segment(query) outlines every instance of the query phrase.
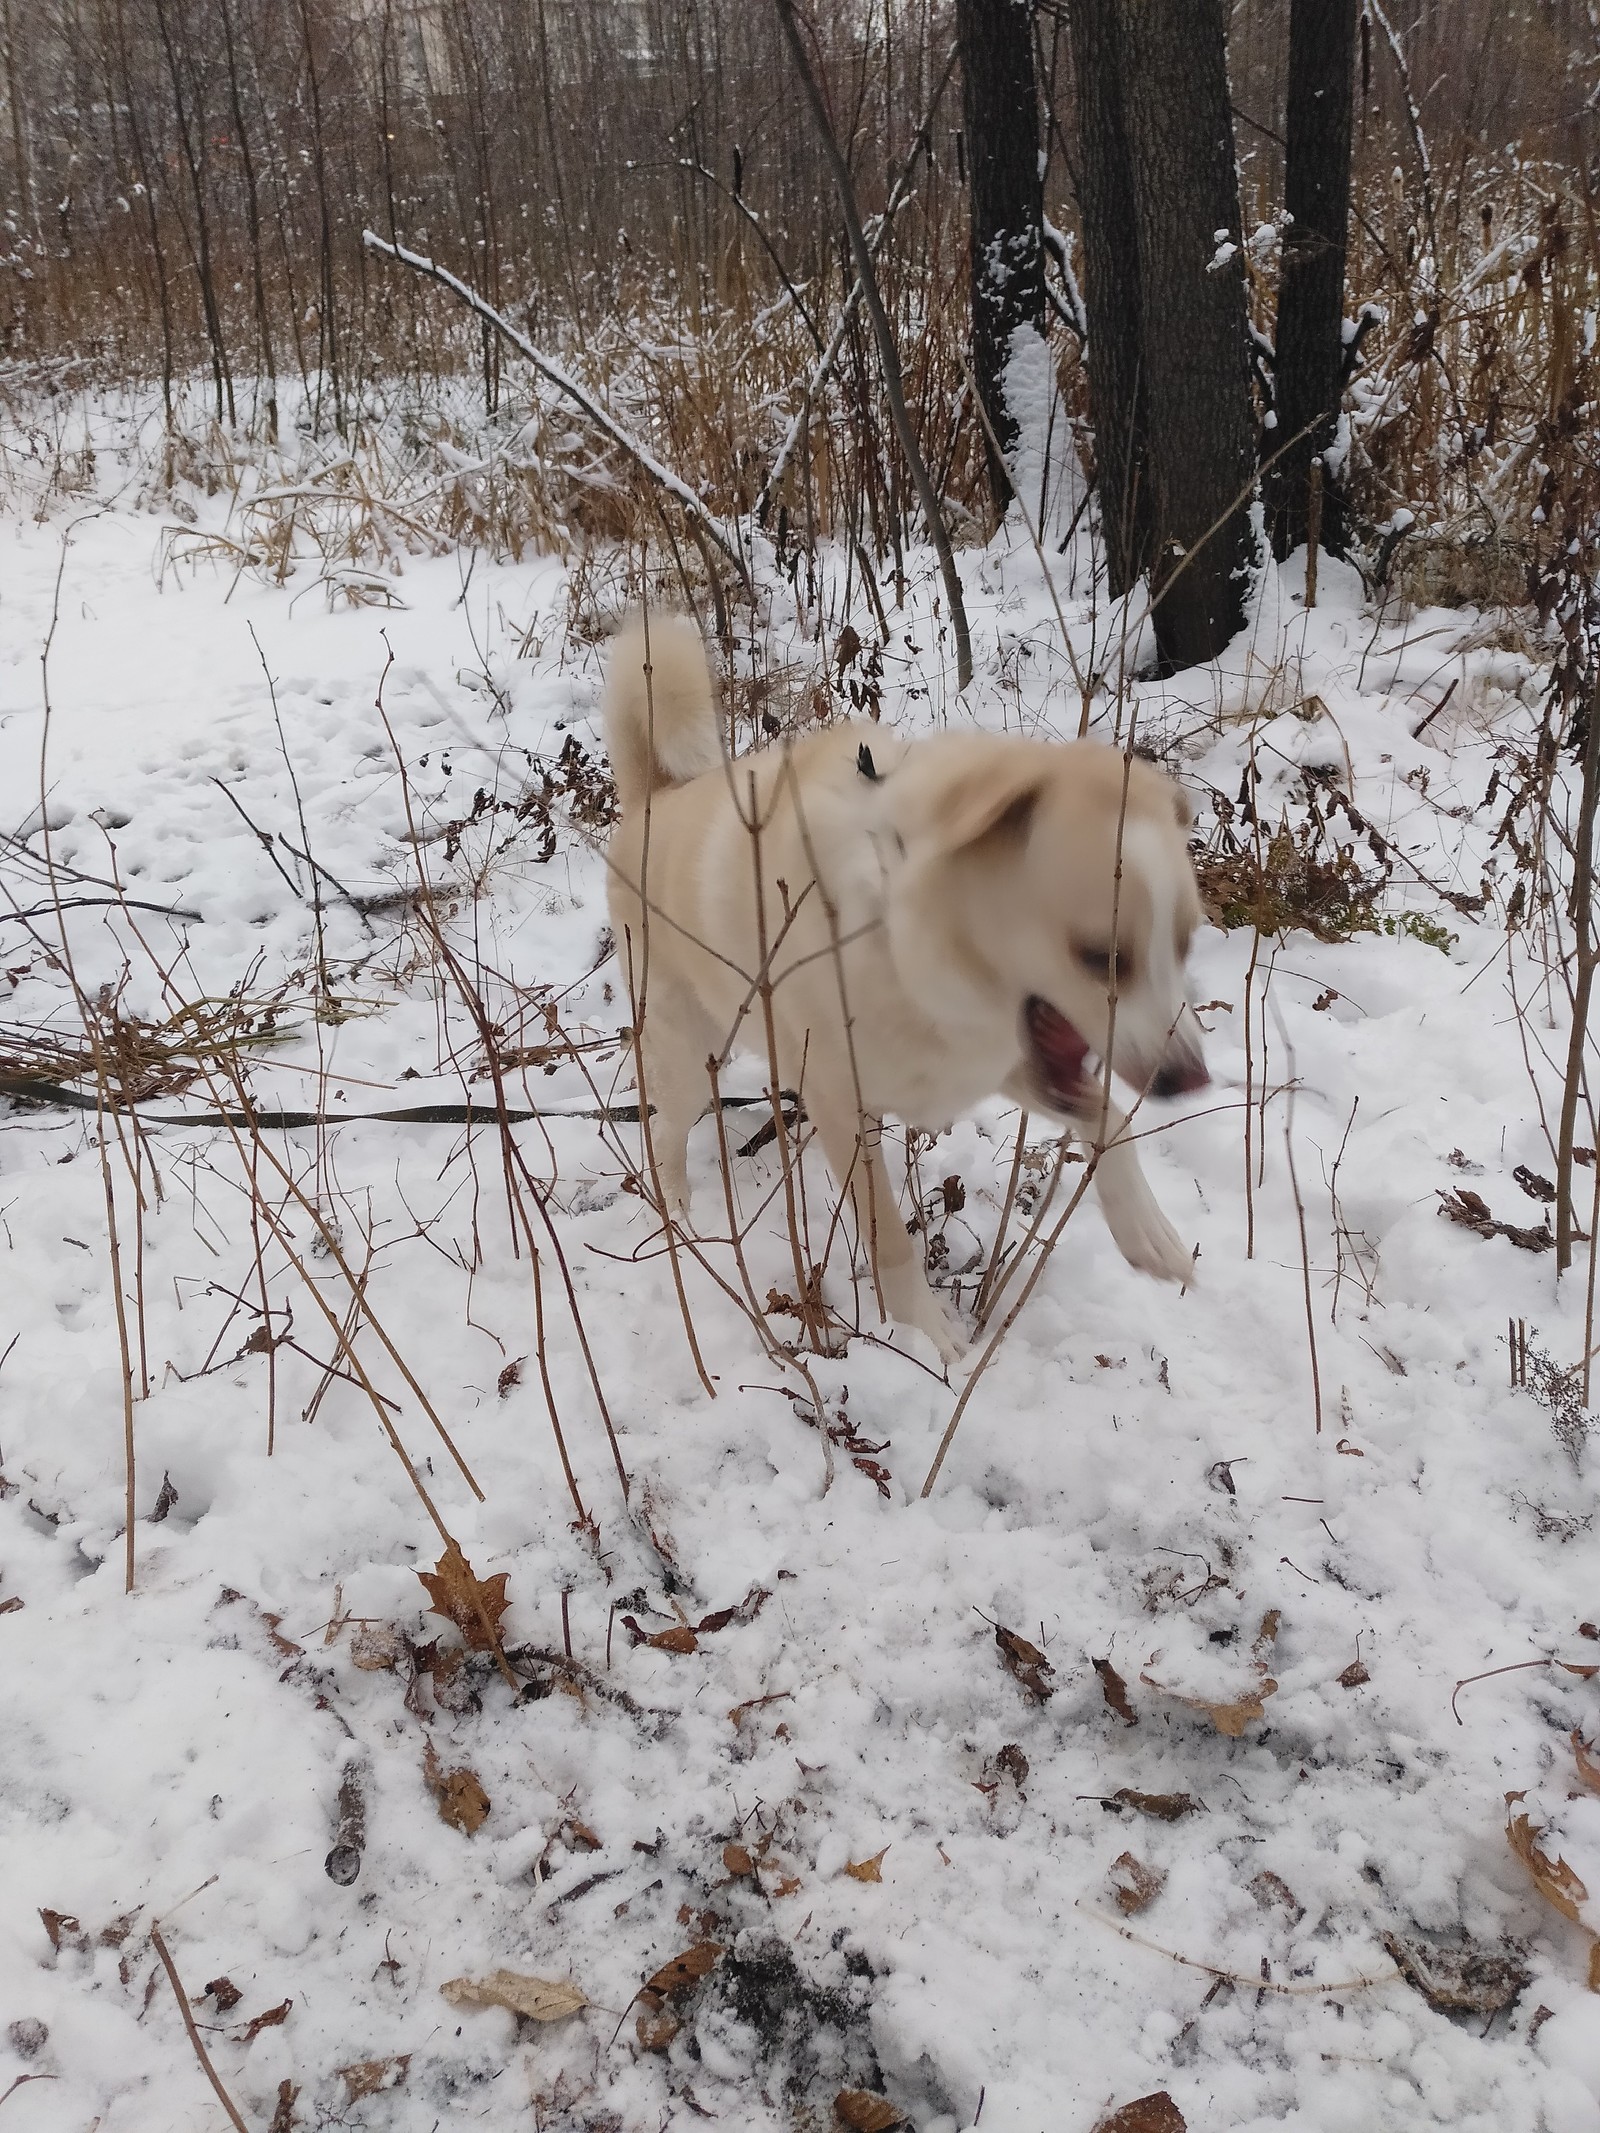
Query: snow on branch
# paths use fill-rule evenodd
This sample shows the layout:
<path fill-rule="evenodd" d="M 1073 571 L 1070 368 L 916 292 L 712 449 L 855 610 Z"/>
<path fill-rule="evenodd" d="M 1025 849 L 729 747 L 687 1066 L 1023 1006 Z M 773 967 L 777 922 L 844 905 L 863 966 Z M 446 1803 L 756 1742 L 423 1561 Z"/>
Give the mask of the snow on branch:
<path fill-rule="evenodd" d="M 551 357 L 541 351 L 501 313 L 453 273 L 430 258 L 386 240 L 370 229 L 363 230 L 363 245 L 441 283 L 481 318 L 494 327 L 548 384 L 574 404 L 605 437 L 635 463 L 645 475 L 681 506 L 693 524 L 721 550 L 748 583 L 748 570 L 733 532 L 707 507 L 700 497 L 601 406 L 588 390 Z"/>

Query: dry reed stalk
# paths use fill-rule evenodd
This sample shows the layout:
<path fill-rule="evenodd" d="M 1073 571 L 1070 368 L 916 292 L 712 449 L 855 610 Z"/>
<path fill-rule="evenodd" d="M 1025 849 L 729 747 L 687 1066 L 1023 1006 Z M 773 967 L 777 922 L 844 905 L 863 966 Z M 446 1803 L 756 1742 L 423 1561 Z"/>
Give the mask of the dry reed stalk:
<path fill-rule="evenodd" d="M 150 1930 L 152 1943 L 169 1978 L 189 2040 L 199 2063 L 231 2124 L 240 2133 L 249 2133 L 249 2129 L 223 2084 L 199 2034 L 182 1981 L 157 1921 L 152 1921 Z"/>
<path fill-rule="evenodd" d="M 823 1329 L 813 1297 L 807 1247 L 796 1197 L 794 1168 L 782 1102 L 782 1076 L 779 1062 L 761 855 L 761 830 L 756 780 L 753 772 L 748 779 L 749 814 L 746 820 L 754 882 L 759 976 L 757 990 L 769 1067 L 769 1089 L 780 1160 L 786 1220 L 796 1284 L 796 1301 L 804 1333 L 816 1351 L 822 1351 Z"/>
<path fill-rule="evenodd" d="M 716 1398 L 716 1387 L 705 1365 L 683 1281 L 678 1254 L 678 1230 L 673 1210 L 668 1206 L 662 1185 L 654 1138 L 643 1034 L 648 992 L 651 902 L 648 887 L 649 861 L 653 822 L 653 789 L 647 784 L 645 800 L 638 889 L 641 911 L 639 966 L 636 973 L 631 930 L 624 935 L 641 1135 L 657 1213 L 661 1219 L 673 1285 L 691 1357 L 708 1398 Z M 647 761 L 655 763 L 655 712 L 649 636 L 649 603 L 642 603 L 647 724 Z"/>
<path fill-rule="evenodd" d="M 1029 1114 L 1025 1108 L 1020 1111 L 1011 1164 L 991 1252 L 974 1301 L 975 1322 L 981 1326 L 986 1316 L 989 1294 L 1004 1261 L 1004 1248 L 1011 1213 L 1014 1206 L 1025 1148 Z"/>
<path fill-rule="evenodd" d="M 1320 1437 L 1323 1425 L 1321 1381 L 1313 1305 L 1305 1208 L 1298 1182 L 1293 1149 L 1293 1115 L 1297 1082 L 1294 1049 L 1275 1000 L 1273 1008 L 1288 1061 L 1284 1131 L 1285 1152 L 1292 1194 L 1297 1216 L 1302 1272 L 1303 1296 L 1311 1371 L 1315 1434 Z"/>

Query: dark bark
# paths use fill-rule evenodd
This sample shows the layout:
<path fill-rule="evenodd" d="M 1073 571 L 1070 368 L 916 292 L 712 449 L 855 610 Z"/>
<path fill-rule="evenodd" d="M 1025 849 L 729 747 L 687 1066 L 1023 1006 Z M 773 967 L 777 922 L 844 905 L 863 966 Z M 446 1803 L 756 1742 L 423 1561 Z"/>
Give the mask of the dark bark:
<path fill-rule="evenodd" d="M 1150 561 L 1149 493 L 1145 467 L 1145 419 L 1141 350 L 1142 318 L 1133 176 L 1124 115 L 1119 30 L 1119 0 L 1074 0 L 1070 15 L 1080 146 L 1078 189 L 1083 228 L 1085 297 L 1090 316 L 1088 367 L 1099 501 L 1111 593 L 1120 598 L 1138 579 Z"/>
<path fill-rule="evenodd" d="M 1141 379 L 1147 412 L 1150 509 L 1156 549 L 1153 571 L 1154 625 L 1164 664 L 1173 670 L 1212 659 L 1242 625 L 1248 573 L 1257 556 L 1248 513 L 1257 452 L 1250 386 L 1241 222 L 1226 64 L 1224 0 L 1121 0 L 1119 50 L 1128 149 L 1138 181 L 1133 189 L 1143 330 Z"/>
<path fill-rule="evenodd" d="M 1005 371 L 1015 333 L 1024 329 L 1044 332 L 1043 210 L 1032 0 L 957 0 L 956 15 L 963 76 L 963 110 L 969 207 L 973 373 L 991 432 L 985 439 L 991 491 L 999 513 L 1011 500 L 1012 485 L 1006 459 L 1017 443 L 1018 421 L 1005 396 Z"/>
<path fill-rule="evenodd" d="M 1272 545 L 1281 559 L 1308 539 L 1309 471 L 1312 459 L 1332 445 L 1341 395 L 1346 246 L 1350 202 L 1352 118 L 1357 0 L 1291 0 L 1284 205 L 1290 219 L 1284 235 L 1277 314 L 1274 401 L 1276 428 L 1267 435 L 1268 448 L 1279 453 L 1264 480 Z M 1344 546 L 1341 498 L 1324 471 L 1321 545 L 1338 554 Z"/>

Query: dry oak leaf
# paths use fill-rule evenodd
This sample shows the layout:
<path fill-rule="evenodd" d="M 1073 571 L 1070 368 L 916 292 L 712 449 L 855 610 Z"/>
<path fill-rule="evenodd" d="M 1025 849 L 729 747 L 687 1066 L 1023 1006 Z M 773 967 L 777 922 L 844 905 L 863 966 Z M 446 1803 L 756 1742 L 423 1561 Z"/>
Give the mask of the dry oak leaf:
<path fill-rule="evenodd" d="M 1574 1923 L 1581 1924 L 1580 1908 L 1588 1899 L 1588 1888 L 1562 1857 L 1552 1859 L 1539 1848 L 1529 1816 L 1524 1813 L 1508 1817 L 1507 1835 L 1512 1847 L 1527 1868 L 1540 1894 Z M 1520 1791 L 1506 1794 L 1507 1807 L 1526 1797 Z"/>
<path fill-rule="evenodd" d="M 424 1778 L 437 1803 L 440 1818 L 465 1834 L 472 1835 L 487 1819 L 491 1806 L 489 1798 L 476 1774 L 465 1766 L 445 1772 L 430 1741 L 425 1747 Z"/>
<path fill-rule="evenodd" d="M 835 2118 L 838 2125 L 850 2129 L 850 2133 L 888 2133 L 909 2123 L 905 2113 L 885 2097 L 874 2092 L 846 2090 L 839 2092 L 834 2101 Z"/>
<path fill-rule="evenodd" d="M 1508 1818 L 1507 1835 L 1512 1847 L 1527 1867 L 1541 1896 L 1590 1935 L 1587 1983 L 1591 1992 L 1600 1993 L 1600 1936 L 1581 1919 L 1578 1908 L 1588 1901 L 1588 1889 L 1581 1879 L 1560 1855 L 1553 1861 L 1538 1847 L 1529 1817 L 1525 1813 Z M 1506 1794 L 1507 1808 L 1525 1796 L 1520 1791 Z"/>
<path fill-rule="evenodd" d="M 1030 1700 L 1043 1703 L 1053 1692 L 1053 1684 L 1047 1679 L 1055 1670 L 1041 1650 L 1012 1630 L 996 1624 L 994 1628 L 996 1642 L 1007 1670 L 1018 1680 Z"/>
<path fill-rule="evenodd" d="M 667 1996 L 688 1990 L 713 1969 L 725 1951 L 723 1944 L 707 1940 L 695 1944 L 660 1968 L 645 1983 L 644 1992 Z"/>
<path fill-rule="evenodd" d="M 455 2006 L 502 2008 L 541 2023 L 556 2022 L 578 2011 L 589 2004 L 583 1991 L 570 1981 L 546 1979 L 498 1968 L 483 1979 L 455 1978 L 441 1985 L 442 1995 Z"/>
<path fill-rule="evenodd" d="M 886 1845 L 879 1853 L 860 1862 L 847 1862 L 843 1870 L 848 1875 L 861 1883 L 882 1883 L 881 1864 L 889 1847 Z"/>
<path fill-rule="evenodd" d="M 1121 2107 L 1098 2123 L 1093 2133 L 1187 2133 L 1187 2122 L 1169 2094 L 1163 2090 L 1135 2100 Z"/>
<path fill-rule="evenodd" d="M 1187 1793 L 1153 1795 L 1122 1787 L 1110 1797 L 1109 1804 L 1117 1808 L 1128 1807 L 1157 1820 L 1175 1822 L 1201 1810 L 1201 1802 Z"/>
<path fill-rule="evenodd" d="M 1229 1738 L 1241 1738 L 1248 1724 L 1264 1716 L 1264 1700 L 1277 1692 L 1278 1683 L 1267 1670 L 1272 1648 L 1281 1620 L 1279 1610 L 1271 1610 L 1264 1616 L 1253 1647 L 1254 1662 L 1257 1678 L 1256 1686 L 1230 1701 L 1216 1702 L 1177 1691 L 1153 1679 L 1148 1672 L 1141 1672 L 1140 1681 L 1186 1706 L 1204 1711 L 1219 1732 Z"/>
<path fill-rule="evenodd" d="M 350 2101 L 404 2085 L 412 2054 L 406 2053 L 391 2057 L 355 2062 L 337 2070 L 346 2087 Z"/>
<path fill-rule="evenodd" d="M 1142 1863 L 1130 1852 L 1125 1852 L 1114 1862 L 1110 1871 L 1113 1897 L 1119 1909 L 1126 1915 L 1134 1915 L 1143 1910 L 1159 1895 L 1167 1879 L 1166 1873 Z"/>
<path fill-rule="evenodd" d="M 1128 1700 L 1126 1682 L 1108 1659 L 1096 1659 L 1091 1662 L 1100 1681 L 1106 1706 L 1129 1726 L 1136 1725 L 1139 1721 Z"/>
<path fill-rule="evenodd" d="M 496 1649 L 499 1642 L 499 1621 L 509 1605 L 507 1595 L 508 1573 L 500 1573 L 486 1580 L 479 1580 L 458 1545 L 452 1539 L 432 1572 L 416 1572 L 429 1596 L 429 1609 L 451 1621 L 460 1631 L 469 1649 L 487 1651 Z"/>

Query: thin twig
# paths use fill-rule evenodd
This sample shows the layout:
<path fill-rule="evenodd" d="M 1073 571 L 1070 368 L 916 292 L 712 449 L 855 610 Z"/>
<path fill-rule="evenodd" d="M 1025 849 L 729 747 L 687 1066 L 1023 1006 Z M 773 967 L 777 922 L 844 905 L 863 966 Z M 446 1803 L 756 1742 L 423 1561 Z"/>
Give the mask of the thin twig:
<path fill-rule="evenodd" d="M 177 1969 L 157 1922 L 151 1921 L 151 1940 L 169 1978 L 191 2044 L 202 2069 L 233 2127 L 240 2133 L 249 2133 L 249 2129 L 223 2084 L 208 2054 L 193 2017 L 188 1998 Z"/>

